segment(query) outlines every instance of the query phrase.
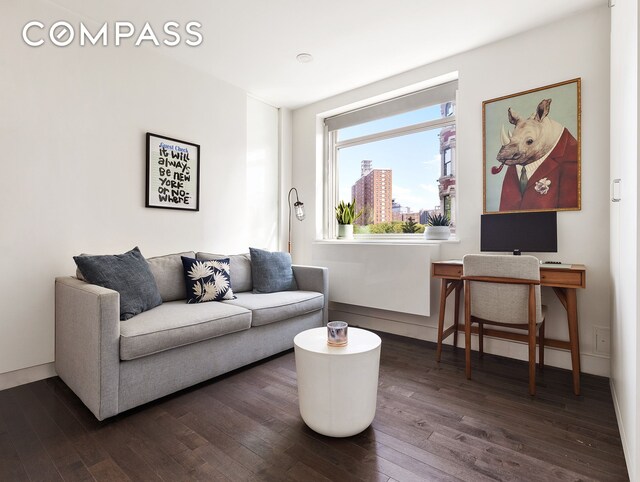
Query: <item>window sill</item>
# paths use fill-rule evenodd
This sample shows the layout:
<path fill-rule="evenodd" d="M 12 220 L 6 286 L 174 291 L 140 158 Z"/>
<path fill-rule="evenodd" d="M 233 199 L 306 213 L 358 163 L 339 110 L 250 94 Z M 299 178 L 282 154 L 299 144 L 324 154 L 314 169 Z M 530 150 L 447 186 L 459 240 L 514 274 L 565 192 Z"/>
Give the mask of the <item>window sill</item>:
<path fill-rule="evenodd" d="M 319 239 L 314 241 L 314 244 L 344 244 L 353 245 L 364 244 L 387 245 L 430 245 L 453 244 L 460 244 L 460 239 L 456 237 L 452 237 L 446 240 L 427 240 L 422 237 L 412 237 L 408 238 L 394 237 L 388 238 L 355 238 L 351 240 L 339 239 Z"/>

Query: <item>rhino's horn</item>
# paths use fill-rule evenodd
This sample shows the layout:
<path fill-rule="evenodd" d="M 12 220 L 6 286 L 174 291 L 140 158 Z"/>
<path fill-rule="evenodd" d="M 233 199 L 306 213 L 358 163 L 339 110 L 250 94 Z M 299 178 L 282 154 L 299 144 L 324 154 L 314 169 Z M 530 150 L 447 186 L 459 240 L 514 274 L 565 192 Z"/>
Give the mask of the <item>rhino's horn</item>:
<path fill-rule="evenodd" d="M 510 143 L 510 137 L 505 130 L 504 125 L 502 125 L 501 132 L 501 142 L 503 146 L 504 146 Z"/>

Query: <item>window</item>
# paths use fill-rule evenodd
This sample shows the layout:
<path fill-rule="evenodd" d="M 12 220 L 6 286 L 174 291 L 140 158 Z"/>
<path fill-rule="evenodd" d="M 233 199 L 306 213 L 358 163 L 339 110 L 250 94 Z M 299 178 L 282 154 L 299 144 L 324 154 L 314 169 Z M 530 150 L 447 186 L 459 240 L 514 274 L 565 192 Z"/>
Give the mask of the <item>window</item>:
<path fill-rule="evenodd" d="M 443 151 L 443 176 L 450 176 L 453 174 L 452 165 L 452 150 L 450 147 L 446 147 Z"/>
<path fill-rule="evenodd" d="M 450 220 L 451 218 L 451 210 L 452 212 L 451 205 L 451 197 L 450 195 L 446 195 L 443 197 L 443 201 L 444 213 Z"/>
<path fill-rule="evenodd" d="M 325 238 L 332 239 L 336 230 L 334 213 L 337 202 L 355 200 L 357 211 L 363 211 L 354 228 L 354 233 L 361 237 L 393 234 L 411 236 L 409 229 L 415 229 L 413 235 L 424 232 L 424 225 L 419 223 L 413 228 L 411 221 L 426 220 L 426 214 L 436 212 L 445 213 L 445 205 L 453 222 L 451 202 L 443 199 L 455 193 L 455 96 L 457 81 L 417 92 L 325 119 L 328 151 L 328 160 L 325 171 Z"/>
<path fill-rule="evenodd" d="M 444 111 L 445 116 L 450 117 L 448 116 L 453 116 L 455 112 L 455 102 L 449 102 L 445 104 L 445 113 Z"/>

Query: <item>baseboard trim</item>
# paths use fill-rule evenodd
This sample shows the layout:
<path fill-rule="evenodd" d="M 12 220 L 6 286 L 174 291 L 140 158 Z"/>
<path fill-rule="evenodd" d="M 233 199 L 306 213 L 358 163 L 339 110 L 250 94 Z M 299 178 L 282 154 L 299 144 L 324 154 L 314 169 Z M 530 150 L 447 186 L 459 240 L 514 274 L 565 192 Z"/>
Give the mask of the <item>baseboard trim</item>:
<path fill-rule="evenodd" d="M 625 427 L 621 418 L 621 412 L 619 404 L 619 400 L 616 392 L 614 380 L 611 377 L 610 382 L 610 386 L 616 418 L 620 434 L 624 454 L 629 477 L 629 480 L 637 480 L 634 473 L 634 465 L 638 461 L 632 459 L 632 454 L 629 445 L 625 430 Z"/>
<path fill-rule="evenodd" d="M 55 367 L 53 362 L 44 364 L 17 370 L 0 374 L 0 390 L 4 390 L 28 383 L 56 376 Z"/>
<path fill-rule="evenodd" d="M 437 327 L 417 322 L 420 317 L 411 316 L 404 320 L 397 320 L 386 318 L 375 313 L 359 313 L 338 309 L 330 309 L 329 316 L 333 320 L 343 320 L 349 323 L 360 327 L 433 342 L 437 342 Z M 511 341 L 485 336 L 484 345 L 484 352 L 522 360 L 528 360 L 528 353 L 526 343 Z M 583 352 L 580 357 L 581 361 L 581 372 L 606 377 L 610 377 L 610 358 L 598 355 Z M 571 358 L 569 350 L 545 347 L 545 365 L 571 370 Z M 472 334 L 472 347 L 477 350 L 477 336 Z M 446 346 L 452 344 L 451 337 L 445 341 Z M 458 343 L 464 343 L 463 338 L 459 333 Z"/>

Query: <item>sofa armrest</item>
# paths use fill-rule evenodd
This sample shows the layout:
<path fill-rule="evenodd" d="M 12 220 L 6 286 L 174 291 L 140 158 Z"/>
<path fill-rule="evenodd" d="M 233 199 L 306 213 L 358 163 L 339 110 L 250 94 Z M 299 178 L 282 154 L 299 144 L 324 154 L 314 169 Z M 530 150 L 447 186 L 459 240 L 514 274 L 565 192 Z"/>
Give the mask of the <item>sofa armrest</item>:
<path fill-rule="evenodd" d="M 59 277 L 55 281 L 55 365 L 57 373 L 95 415 L 100 421 L 118 413 L 119 360 L 119 338 L 120 334 L 119 305 L 119 293 L 113 290 L 90 284 L 72 277 Z"/>
<path fill-rule="evenodd" d="M 328 268 L 324 267 L 297 265 L 293 265 L 292 267 L 296 282 L 300 290 L 320 292 L 324 295 L 323 320 L 325 326 L 328 321 L 329 284 Z"/>

